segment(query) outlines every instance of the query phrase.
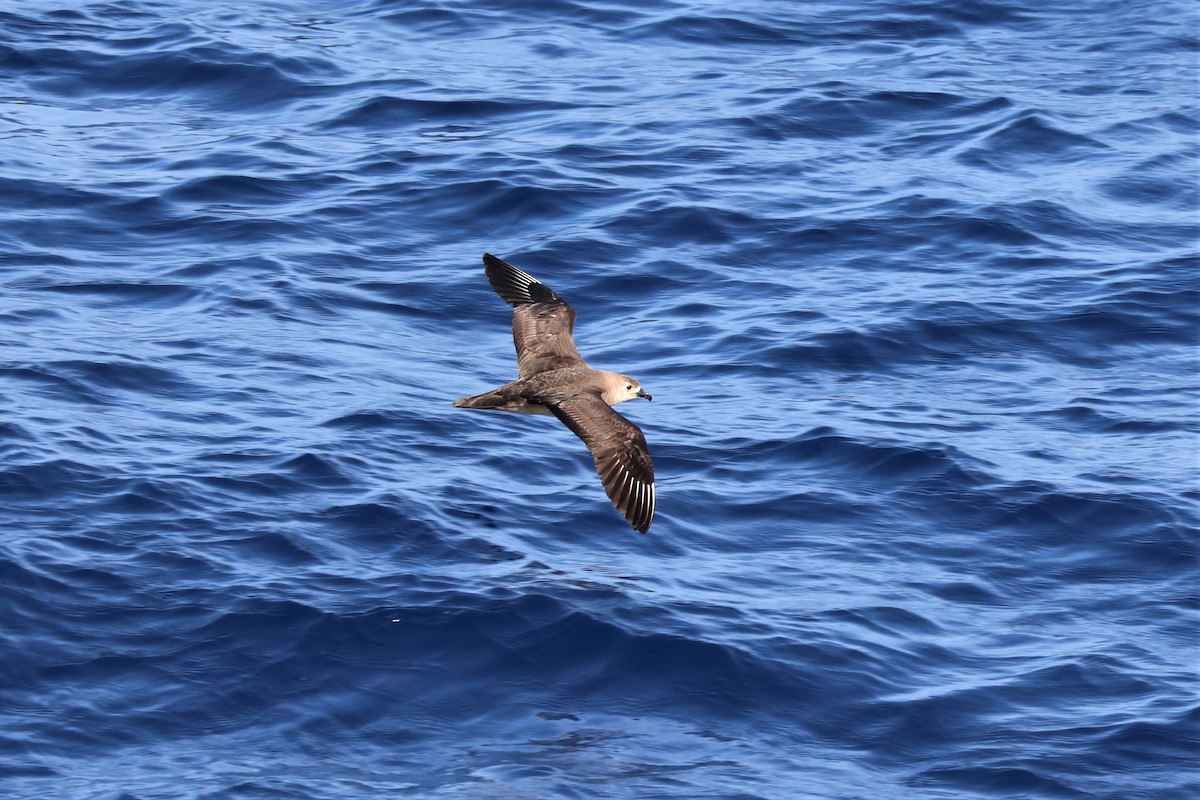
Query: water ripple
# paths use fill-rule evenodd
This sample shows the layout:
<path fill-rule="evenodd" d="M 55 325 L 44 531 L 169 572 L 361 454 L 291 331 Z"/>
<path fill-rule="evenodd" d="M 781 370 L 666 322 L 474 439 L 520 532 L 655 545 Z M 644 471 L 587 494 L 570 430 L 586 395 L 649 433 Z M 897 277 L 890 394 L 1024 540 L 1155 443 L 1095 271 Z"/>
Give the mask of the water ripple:
<path fill-rule="evenodd" d="M 1048 7 L 1019 0 L 823 5 L 592 2 L 265 4 L 35 2 L 0 12 L 0 140 L 0 410 L 0 643 L 0 779 L 7 797 L 652 797 L 1171 798 L 1193 795 L 1199 707 L 1195 701 L 1197 348 L 1195 35 L 1176 0 Z M 485 283 L 478 255 L 501 253 L 554 287 L 577 308 L 576 341 L 592 363 L 636 374 L 657 399 L 623 411 L 647 433 L 659 478 L 659 515 L 645 538 L 621 528 L 578 441 L 552 419 L 463 413 L 448 403 L 513 375 L 509 311 Z"/>

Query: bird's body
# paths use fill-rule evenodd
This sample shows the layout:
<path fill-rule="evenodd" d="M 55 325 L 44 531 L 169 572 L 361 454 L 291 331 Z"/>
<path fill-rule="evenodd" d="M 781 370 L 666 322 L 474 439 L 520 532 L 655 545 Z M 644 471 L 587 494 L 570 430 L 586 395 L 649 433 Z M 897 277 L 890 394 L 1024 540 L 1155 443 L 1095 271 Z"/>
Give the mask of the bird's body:
<path fill-rule="evenodd" d="M 594 458 L 597 471 L 609 497 L 634 528 L 645 534 L 651 522 L 656 504 L 653 467 L 642 431 L 611 407 L 636 397 L 650 398 L 637 381 L 625 375 L 591 368 L 578 353 L 573 340 L 574 309 L 552 290 L 523 271 L 487 253 L 483 258 L 488 278 L 498 295 L 514 308 L 513 337 L 518 359 L 518 378 L 494 390 L 455 401 L 454 406 L 529 414 L 554 414 L 586 443 Z"/>

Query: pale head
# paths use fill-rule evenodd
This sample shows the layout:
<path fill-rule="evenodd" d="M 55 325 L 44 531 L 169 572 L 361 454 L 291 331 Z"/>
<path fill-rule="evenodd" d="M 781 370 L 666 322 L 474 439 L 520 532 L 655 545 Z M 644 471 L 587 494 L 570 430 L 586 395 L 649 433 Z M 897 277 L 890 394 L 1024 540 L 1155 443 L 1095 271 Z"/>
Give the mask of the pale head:
<path fill-rule="evenodd" d="M 640 397 L 648 400 L 652 399 L 651 395 L 644 391 L 637 380 L 628 376 L 611 372 L 602 372 L 603 387 L 602 392 L 602 399 L 611 406 Z"/>

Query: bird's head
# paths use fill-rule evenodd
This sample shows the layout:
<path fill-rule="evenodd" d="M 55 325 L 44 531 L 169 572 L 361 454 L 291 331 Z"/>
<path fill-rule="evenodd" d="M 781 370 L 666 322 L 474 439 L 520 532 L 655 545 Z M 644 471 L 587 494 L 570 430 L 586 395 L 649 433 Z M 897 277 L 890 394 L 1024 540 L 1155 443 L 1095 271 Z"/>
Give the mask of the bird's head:
<path fill-rule="evenodd" d="M 649 401 L 653 397 L 645 391 L 637 380 L 628 376 L 615 373 L 609 373 L 607 385 L 603 393 L 603 398 L 610 406 L 637 398 L 643 398 Z"/>

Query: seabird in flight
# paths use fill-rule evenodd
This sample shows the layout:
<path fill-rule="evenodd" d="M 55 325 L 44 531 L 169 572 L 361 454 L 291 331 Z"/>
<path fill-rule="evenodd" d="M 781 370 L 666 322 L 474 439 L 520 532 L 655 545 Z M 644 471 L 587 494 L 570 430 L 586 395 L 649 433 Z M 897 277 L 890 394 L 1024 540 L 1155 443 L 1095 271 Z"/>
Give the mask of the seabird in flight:
<path fill-rule="evenodd" d="M 637 380 L 625 375 L 591 368 L 580 355 L 574 343 L 572 333 L 576 312 L 563 298 L 529 274 L 488 253 L 483 256 L 487 276 L 496 293 L 514 309 L 512 328 L 518 363 L 518 378 L 490 392 L 457 400 L 453 406 L 531 414 L 553 414 L 585 442 L 594 458 L 597 471 L 610 500 L 636 530 L 646 534 L 655 513 L 655 490 L 653 466 L 643 432 L 611 407 L 619 403 L 639 397 L 651 400 L 651 395 L 643 390 Z"/>

